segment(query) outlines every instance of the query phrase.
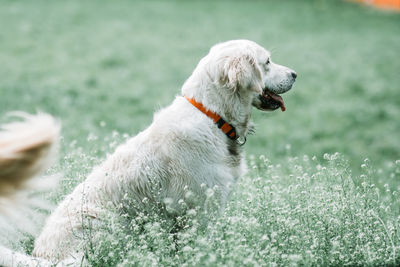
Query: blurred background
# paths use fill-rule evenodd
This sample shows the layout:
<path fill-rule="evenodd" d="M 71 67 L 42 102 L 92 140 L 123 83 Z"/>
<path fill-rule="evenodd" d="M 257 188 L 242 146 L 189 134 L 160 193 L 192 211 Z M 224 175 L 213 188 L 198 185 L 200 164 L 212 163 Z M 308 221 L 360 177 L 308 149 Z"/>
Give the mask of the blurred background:
<path fill-rule="evenodd" d="M 34 112 L 38 110 L 48 112 L 59 118 L 63 126 L 63 155 L 70 153 L 71 147 L 78 147 L 85 153 L 101 159 L 109 149 L 104 139 L 117 132 L 135 135 L 150 124 L 155 111 L 169 104 L 180 91 L 180 87 L 212 45 L 231 39 L 250 39 L 272 51 L 272 59 L 297 71 L 298 78 L 293 89 L 284 95 L 287 111 L 266 113 L 254 109 L 253 118 L 257 126 L 256 134 L 248 138 L 245 148 L 247 155 L 264 155 L 278 162 L 288 156 L 314 155 L 321 158 L 324 153 L 341 152 L 349 159 L 352 168 L 356 173 L 364 158 L 370 158 L 375 166 L 384 168 L 400 158 L 400 15 L 398 11 L 379 9 L 362 1 L 349 2 L 337 0 L 235 1 L 220 0 L 190 1 L 177 0 L 165 1 L 93 1 L 51 1 L 47 0 L 27 1 L 1 0 L 0 5 L 0 116 L 3 121 L 5 113 L 15 110 Z"/>

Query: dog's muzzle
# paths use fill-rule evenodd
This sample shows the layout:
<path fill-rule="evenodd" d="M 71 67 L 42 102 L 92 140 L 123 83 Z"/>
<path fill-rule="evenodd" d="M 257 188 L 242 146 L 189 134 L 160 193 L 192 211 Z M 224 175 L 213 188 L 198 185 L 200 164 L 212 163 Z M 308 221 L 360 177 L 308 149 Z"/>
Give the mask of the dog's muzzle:
<path fill-rule="evenodd" d="M 259 109 L 264 110 L 275 110 L 279 108 L 281 108 L 282 112 L 286 110 L 285 104 L 283 98 L 278 94 L 283 94 L 291 89 L 295 81 L 297 76 L 296 72 L 292 71 L 290 73 L 291 79 L 290 77 L 290 82 L 288 82 L 282 87 L 278 89 L 280 90 L 274 90 L 267 88 L 267 87 L 263 89 L 263 93 L 259 95 L 258 96 L 258 101 L 253 101 L 253 105 Z"/>
<path fill-rule="evenodd" d="M 282 97 L 279 95 L 267 90 L 268 89 L 264 89 L 263 92 L 263 94 L 258 96 L 258 97 L 261 102 L 260 108 L 262 109 L 269 110 L 275 110 L 279 108 L 281 108 L 282 112 L 286 110 L 286 108 Z"/>

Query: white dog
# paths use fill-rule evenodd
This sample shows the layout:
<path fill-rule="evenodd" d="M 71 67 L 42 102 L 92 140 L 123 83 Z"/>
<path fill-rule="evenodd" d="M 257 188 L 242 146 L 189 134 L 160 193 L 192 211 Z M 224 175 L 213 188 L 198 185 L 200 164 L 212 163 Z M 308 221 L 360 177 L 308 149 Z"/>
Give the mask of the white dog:
<path fill-rule="evenodd" d="M 145 130 L 122 145 L 102 164 L 94 169 L 87 179 L 76 188 L 58 207 L 48 219 L 42 232 L 35 241 L 34 256 L 54 261 L 58 261 L 80 255 L 75 251 L 79 246 L 79 234 L 82 230 L 82 218 L 88 218 L 95 221 L 107 203 L 111 202 L 116 206 L 121 206 L 127 193 L 139 203 L 146 198 L 149 203 L 154 202 L 163 203 L 164 199 L 168 199 L 173 211 L 178 214 L 183 212 L 178 204 L 179 200 L 184 199 L 188 190 L 199 196 L 203 195 L 205 189 L 217 186 L 221 192 L 219 201 L 223 204 L 228 196 L 230 185 L 234 184 L 246 171 L 246 164 L 242 155 L 241 146 L 252 127 L 250 119 L 252 107 L 262 110 L 285 109 L 284 101 L 279 95 L 291 89 L 297 75 L 293 70 L 272 62 L 269 52 L 254 42 L 246 40 L 234 40 L 215 45 L 199 63 L 182 88 L 182 95 L 176 97 L 172 104 L 156 113 L 152 124 Z M 201 198 L 196 198 L 197 203 L 187 202 L 189 207 L 201 205 Z M 154 194 L 154 185 L 161 194 Z"/>

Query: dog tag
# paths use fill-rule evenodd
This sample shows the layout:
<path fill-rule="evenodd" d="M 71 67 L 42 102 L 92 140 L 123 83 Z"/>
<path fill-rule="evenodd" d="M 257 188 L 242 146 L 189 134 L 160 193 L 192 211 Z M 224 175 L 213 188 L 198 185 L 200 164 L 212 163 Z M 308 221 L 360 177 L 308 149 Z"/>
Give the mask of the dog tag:
<path fill-rule="evenodd" d="M 246 142 L 247 141 L 246 137 L 239 136 L 239 138 L 235 141 L 241 146 L 243 146 Z"/>

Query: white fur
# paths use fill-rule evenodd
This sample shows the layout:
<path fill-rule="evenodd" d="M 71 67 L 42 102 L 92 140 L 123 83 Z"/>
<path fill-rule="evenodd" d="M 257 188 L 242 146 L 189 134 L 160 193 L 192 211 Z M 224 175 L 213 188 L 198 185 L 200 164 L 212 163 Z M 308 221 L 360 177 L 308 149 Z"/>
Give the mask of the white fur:
<path fill-rule="evenodd" d="M 246 164 L 239 145 L 235 141 L 231 140 L 207 117 L 182 96 L 177 96 L 171 105 L 157 112 L 151 125 L 145 130 L 122 145 L 102 164 L 94 169 L 87 179 L 76 188 L 58 207 L 48 219 L 42 232 L 35 242 L 34 255 L 51 260 L 62 260 L 80 254 L 75 251 L 79 244 L 79 236 L 82 231 L 82 218 L 97 219 L 108 201 L 119 207 L 127 193 L 139 201 L 146 198 L 151 202 L 161 202 L 165 199 L 170 199 L 172 208 L 177 215 L 182 211 L 177 203 L 181 199 L 185 199 L 185 193 L 189 190 L 199 196 L 203 195 L 205 189 L 217 186 L 221 191 L 220 203 L 224 203 L 229 193 L 230 187 L 246 172 Z M 263 66 L 270 55 L 265 49 L 253 42 L 245 40 L 237 40 L 219 44 L 211 48 L 209 54 L 202 59 L 182 88 L 182 94 L 194 99 L 221 116 L 228 122 L 236 127 L 237 135 L 245 137 L 251 128 L 250 118 L 252 106 L 260 108 L 257 99 L 266 87 L 279 93 L 290 88 L 294 80 L 285 84 L 283 80 L 289 81 L 290 69 L 277 65 Z M 154 194 L 152 188 L 155 183 L 159 186 L 161 194 Z M 195 204 L 188 201 L 189 206 L 202 205 L 200 197 Z"/>

